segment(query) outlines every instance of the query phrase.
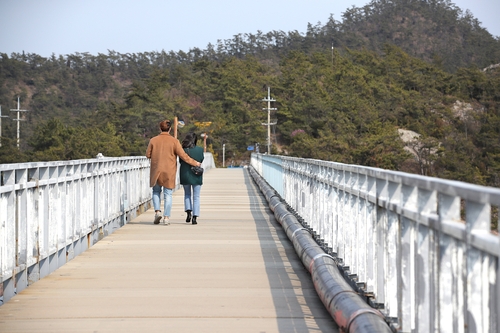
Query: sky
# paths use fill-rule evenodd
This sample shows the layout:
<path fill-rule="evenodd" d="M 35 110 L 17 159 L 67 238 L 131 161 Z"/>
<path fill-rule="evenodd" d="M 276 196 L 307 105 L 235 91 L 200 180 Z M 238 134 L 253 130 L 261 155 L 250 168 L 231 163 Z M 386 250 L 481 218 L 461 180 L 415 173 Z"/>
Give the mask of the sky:
<path fill-rule="evenodd" d="M 360 7 L 369 4 L 370 0 L 265 0 L 241 1 L 233 0 L 53 0 L 0 0 L 0 53 L 34 53 L 45 57 L 88 52 L 93 55 L 101 53 L 108 54 L 109 49 L 123 54 L 159 51 L 188 51 L 193 48 L 205 49 L 209 43 L 216 44 L 218 40 L 232 39 L 234 35 L 248 33 L 254 34 L 260 31 L 266 33 L 273 30 L 306 32 L 308 23 L 324 25 L 332 14 L 335 20 L 342 21 L 342 13 L 353 6 Z M 451 2 L 464 11 L 470 10 L 475 18 L 494 36 L 500 36 L 500 0 L 456 0 Z"/>

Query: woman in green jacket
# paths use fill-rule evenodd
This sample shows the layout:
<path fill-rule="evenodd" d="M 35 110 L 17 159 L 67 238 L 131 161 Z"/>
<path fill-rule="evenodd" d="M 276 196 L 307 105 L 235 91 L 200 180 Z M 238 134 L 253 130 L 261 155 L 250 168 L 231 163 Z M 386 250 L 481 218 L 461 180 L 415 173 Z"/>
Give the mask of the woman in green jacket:
<path fill-rule="evenodd" d="M 191 166 L 182 160 L 180 160 L 180 182 L 184 189 L 184 204 L 186 215 L 186 222 L 192 222 L 192 224 L 197 224 L 197 218 L 200 214 L 200 196 L 201 186 L 203 182 L 203 174 L 197 175 L 191 170 Z M 189 132 L 182 142 L 182 146 L 185 152 L 193 159 L 201 163 L 204 159 L 204 152 L 202 147 L 197 146 L 198 137 L 195 133 Z"/>

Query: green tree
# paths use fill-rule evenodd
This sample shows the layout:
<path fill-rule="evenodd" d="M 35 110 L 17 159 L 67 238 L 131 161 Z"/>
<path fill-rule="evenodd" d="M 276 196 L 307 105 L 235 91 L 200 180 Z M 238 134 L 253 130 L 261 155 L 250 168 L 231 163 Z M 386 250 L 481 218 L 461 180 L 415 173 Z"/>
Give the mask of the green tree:
<path fill-rule="evenodd" d="M 0 155 L 0 164 L 14 163 L 18 163 L 25 162 L 29 160 L 29 158 L 25 152 L 17 148 L 17 141 L 4 137 L 1 138 Z"/>

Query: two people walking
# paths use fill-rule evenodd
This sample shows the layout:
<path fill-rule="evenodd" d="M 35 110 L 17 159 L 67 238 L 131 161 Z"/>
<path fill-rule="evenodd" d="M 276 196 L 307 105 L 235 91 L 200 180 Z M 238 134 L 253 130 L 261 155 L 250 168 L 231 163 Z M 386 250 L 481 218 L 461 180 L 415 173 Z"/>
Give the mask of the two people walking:
<path fill-rule="evenodd" d="M 181 176 L 183 164 L 184 163 L 187 170 L 192 173 L 189 166 L 200 166 L 203 159 L 203 148 L 191 146 L 196 145 L 197 137 L 195 133 L 189 133 L 185 140 L 186 144 L 186 148 L 184 150 L 179 141 L 170 134 L 171 124 L 170 120 L 163 120 L 160 124 L 161 133 L 150 140 L 146 152 L 146 157 L 151 160 L 150 167 L 150 183 L 153 193 L 152 197 L 155 213 L 154 224 L 158 224 L 161 222 L 165 225 L 169 225 L 172 205 L 172 195 L 175 185 L 177 169 L 177 157 L 181 158 Z M 181 179 L 181 183 L 185 188 L 185 210 L 188 215 L 190 222 L 193 218 L 193 225 L 197 223 L 196 219 L 199 215 L 200 206 L 199 201 L 200 190 L 202 182 L 202 176 L 197 176 L 193 178 L 185 176 Z M 162 217 L 160 206 L 162 189 L 164 197 L 164 208 Z M 186 195 L 187 197 L 186 189 L 188 186 L 190 202 L 187 202 Z M 187 149 L 193 157 L 188 156 Z M 201 148 L 201 158 L 199 153 Z M 185 222 L 189 222 L 187 218 Z M 193 214 L 191 218 L 191 211 Z"/>

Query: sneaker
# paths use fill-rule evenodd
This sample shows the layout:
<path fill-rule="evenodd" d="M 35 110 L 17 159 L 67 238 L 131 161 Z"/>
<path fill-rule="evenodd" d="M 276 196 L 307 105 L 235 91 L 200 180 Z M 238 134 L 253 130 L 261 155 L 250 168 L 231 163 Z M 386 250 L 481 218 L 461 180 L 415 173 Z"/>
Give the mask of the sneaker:
<path fill-rule="evenodd" d="M 161 218 L 162 218 L 160 213 L 158 211 L 155 215 L 154 222 L 154 224 L 159 224 L 161 220 Z"/>
<path fill-rule="evenodd" d="M 165 225 L 169 225 L 170 223 L 169 218 L 168 217 L 164 217 L 163 220 L 163 224 Z"/>

